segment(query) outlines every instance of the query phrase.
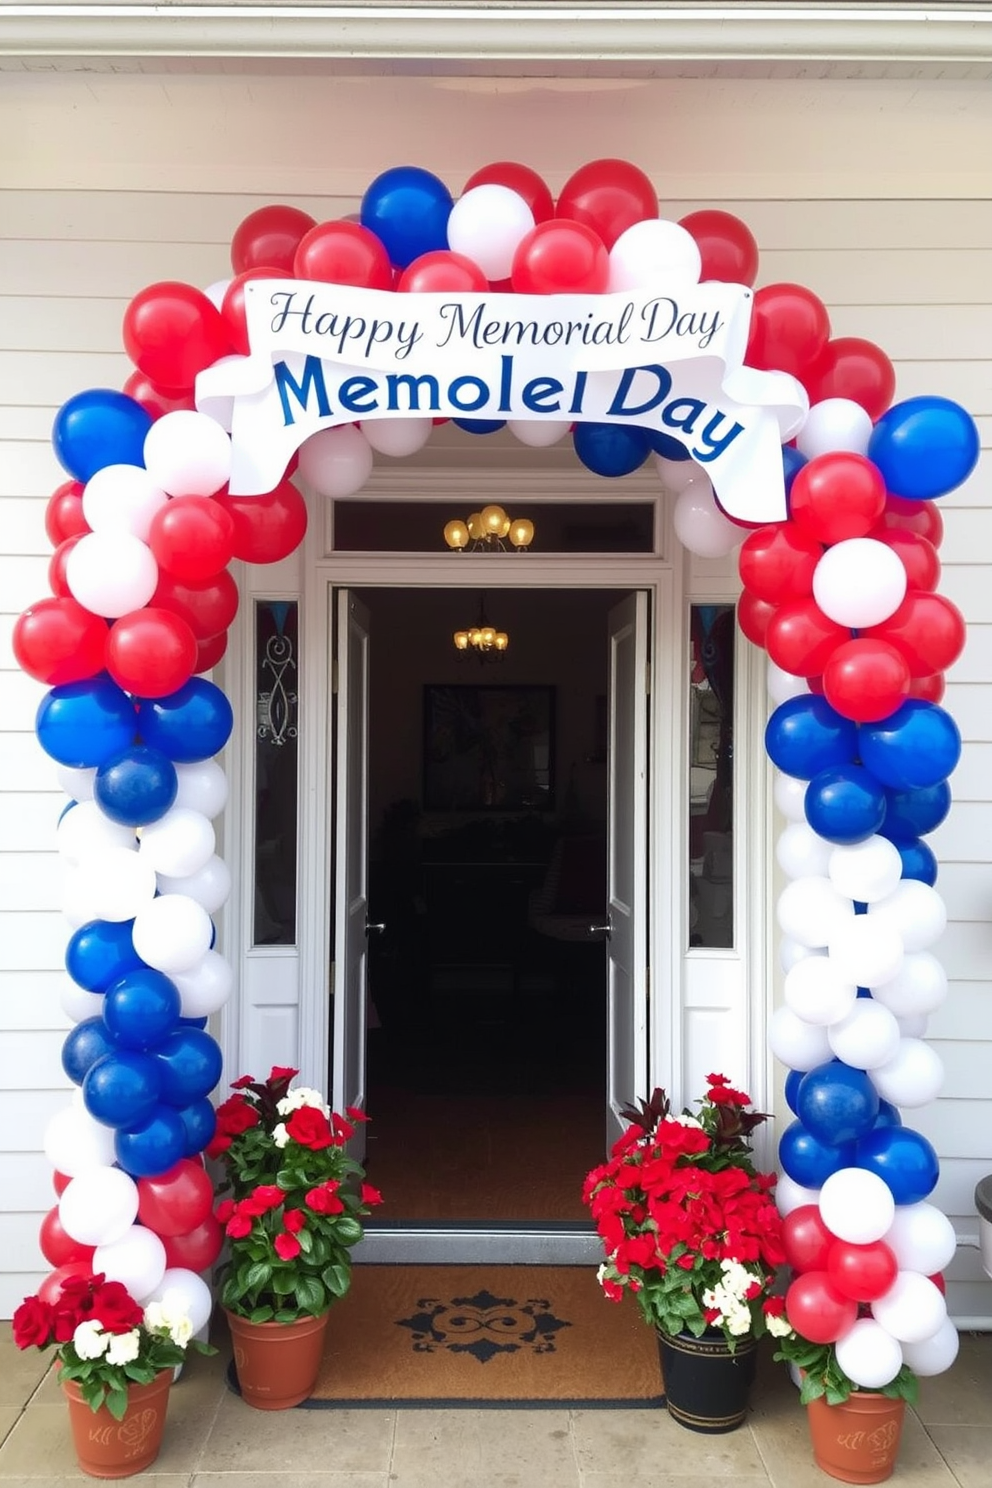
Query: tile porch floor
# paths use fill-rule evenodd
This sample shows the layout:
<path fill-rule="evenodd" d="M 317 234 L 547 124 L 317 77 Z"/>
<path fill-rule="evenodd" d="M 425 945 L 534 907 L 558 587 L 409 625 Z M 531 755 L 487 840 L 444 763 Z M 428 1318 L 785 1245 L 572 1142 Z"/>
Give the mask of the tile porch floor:
<path fill-rule="evenodd" d="M 339 1410 L 254 1412 L 226 1389 L 223 1376 L 230 1352 L 225 1338 L 216 1357 L 194 1357 L 173 1392 L 163 1449 L 155 1467 L 134 1481 L 150 1488 L 716 1488 L 823 1488 L 832 1482 L 812 1465 L 804 1413 L 783 1368 L 764 1364 L 754 1391 L 749 1424 L 733 1434 L 708 1437 L 682 1430 L 663 1410 Z M 992 1335 L 964 1335 L 959 1360 L 947 1375 L 923 1382 L 918 1410 L 909 1414 L 893 1485 L 905 1488 L 986 1488 L 992 1481 Z M 19 1353 L 11 1343 L 9 1323 L 0 1324 L 0 1488 L 91 1482 L 76 1470 L 62 1401 L 44 1355 Z"/>

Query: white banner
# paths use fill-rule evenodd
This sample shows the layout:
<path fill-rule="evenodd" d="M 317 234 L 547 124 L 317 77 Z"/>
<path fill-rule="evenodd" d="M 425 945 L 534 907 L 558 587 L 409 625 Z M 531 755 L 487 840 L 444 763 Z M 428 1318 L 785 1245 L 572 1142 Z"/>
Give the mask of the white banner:
<path fill-rule="evenodd" d="M 750 289 L 719 283 L 687 286 L 669 295 L 643 292 L 604 295 L 400 294 L 289 280 L 257 280 L 244 286 L 251 356 L 226 358 L 197 378 L 197 405 L 231 432 L 233 445 L 232 494 L 261 494 L 275 487 L 295 450 L 318 429 L 390 417 L 588 421 L 634 425 L 677 439 L 708 475 L 727 514 L 753 523 L 780 520 L 786 516 L 781 444 L 799 429 L 808 407 L 805 391 L 791 376 L 742 368 L 753 298 Z"/>

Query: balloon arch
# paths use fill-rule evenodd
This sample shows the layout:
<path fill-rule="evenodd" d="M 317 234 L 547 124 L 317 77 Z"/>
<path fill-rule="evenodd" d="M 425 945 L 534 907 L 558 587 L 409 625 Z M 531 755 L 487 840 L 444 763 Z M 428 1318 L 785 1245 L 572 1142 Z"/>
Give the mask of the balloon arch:
<path fill-rule="evenodd" d="M 587 163 L 554 199 L 535 171 L 503 161 L 476 172 L 456 203 L 438 178 L 413 166 L 387 170 L 366 191 L 359 218 L 323 223 L 290 206 L 264 206 L 239 225 L 232 242 L 233 278 L 206 291 L 170 281 L 140 291 L 125 312 L 123 342 L 136 368 L 122 391 L 87 390 L 66 402 L 54 421 L 54 452 L 70 476 L 47 504 L 51 592 L 19 617 L 13 641 L 19 665 L 50 688 L 37 710 L 37 734 L 71 800 L 57 825 L 70 925 L 63 1066 L 78 1090 L 45 1133 L 60 1200 L 41 1225 L 49 1289 L 89 1266 L 127 1281 L 140 1301 L 168 1283 L 185 1288 L 200 1323 L 209 1315 L 210 1292 L 200 1276 L 216 1259 L 222 1240 L 201 1155 L 211 1144 L 221 1053 L 205 1026 L 231 994 L 232 968 L 215 949 L 212 919 L 231 889 L 211 824 L 226 804 L 226 776 L 214 758 L 229 738 L 233 713 L 221 689 L 202 675 L 221 659 L 239 600 L 229 561 L 276 562 L 299 546 L 308 517 L 290 462 L 273 490 L 249 497 L 230 492 L 231 437 L 193 401 L 196 377 L 222 359 L 247 357 L 246 285 L 281 278 L 405 293 L 599 294 L 664 285 L 754 285 L 759 249 L 744 223 L 716 209 L 665 222 L 651 181 L 627 161 Z M 810 1340 L 837 1341 L 838 1360 L 858 1385 L 884 1387 L 904 1363 L 924 1374 L 945 1369 L 957 1348 L 940 1277 L 956 1248 L 952 1225 L 928 1200 L 939 1177 L 934 1148 L 898 1114 L 934 1100 L 942 1081 L 941 1061 L 924 1038 L 927 1017 L 947 996 L 947 976 L 930 950 L 946 921 L 926 838 L 946 816 L 960 735 L 939 700 L 965 637 L 960 612 L 937 592 L 942 521 L 934 500 L 963 482 L 978 459 L 977 429 L 963 408 L 937 396 L 892 403 L 896 378 L 885 352 L 861 338 L 832 338 L 825 305 L 804 286 L 777 283 L 754 292 L 744 366 L 788 375 L 804 388 L 802 427 L 782 448 L 788 517 L 748 530 L 727 518 L 687 446 L 686 430 L 546 420 L 510 423 L 518 438 L 537 447 L 571 436 L 579 460 L 602 477 L 621 477 L 654 458 L 683 544 L 709 557 L 739 549 L 741 630 L 767 653 L 772 710 L 765 737 L 785 826 L 776 853 L 789 881 L 777 904 L 786 1000 L 771 1018 L 771 1049 L 789 1069 L 785 1093 L 796 1118 L 781 1136 L 779 1197 L 794 1276 L 786 1302 L 791 1320 Z M 374 453 L 410 454 L 430 437 L 431 418 L 397 417 L 318 430 L 301 445 L 298 470 L 319 494 L 350 496 L 368 479 Z M 459 418 L 466 430 L 484 436 L 501 423 Z"/>

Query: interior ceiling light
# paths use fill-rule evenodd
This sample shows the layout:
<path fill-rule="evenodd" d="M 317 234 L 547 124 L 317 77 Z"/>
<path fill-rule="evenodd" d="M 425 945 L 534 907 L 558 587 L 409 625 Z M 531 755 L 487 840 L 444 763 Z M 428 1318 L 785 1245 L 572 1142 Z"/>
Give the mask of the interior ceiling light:
<path fill-rule="evenodd" d="M 466 521 L 455 519 L 447 523 L 442 532 L 449 548 L 458 551 L 507 552 L 508 544 L 518 551 L 525 551 L 534 539 L 534 523 L 527 518 L 511 519 L 500 505 L 491 504 L 470 515 Z"/>
<path fill-rule="evenodd" d="M 453 636 L 453 643 L 460 659 L 470 656 L 475 657 L 479 662 L 502 661 L 508 648 L 509 638 L 506 632 L 497 630 L 489 621 L 485 612 L 485 596 L 481 595 L 480 599 L 478 619 L 475 625 L 467 629 L 456 631 Z"/>

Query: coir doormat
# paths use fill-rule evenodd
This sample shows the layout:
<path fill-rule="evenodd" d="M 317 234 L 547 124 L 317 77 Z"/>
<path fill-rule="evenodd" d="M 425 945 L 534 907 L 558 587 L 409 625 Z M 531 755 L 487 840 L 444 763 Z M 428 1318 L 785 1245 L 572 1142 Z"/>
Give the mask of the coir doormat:
<path fill-rule="evenodd" d="M 665 1403 L 656 1334 L 644 1324 L 632 1299 L 619 1306 L 605 1299 L 590 1267 L 395 1266 L 361 1265 L 354 1268 L 351 1291 L 331 1312 L 323 1363 L 314 1394 L 303 1408 L 511 1406 L 643 1407 Z"/>

